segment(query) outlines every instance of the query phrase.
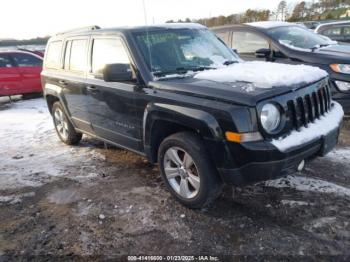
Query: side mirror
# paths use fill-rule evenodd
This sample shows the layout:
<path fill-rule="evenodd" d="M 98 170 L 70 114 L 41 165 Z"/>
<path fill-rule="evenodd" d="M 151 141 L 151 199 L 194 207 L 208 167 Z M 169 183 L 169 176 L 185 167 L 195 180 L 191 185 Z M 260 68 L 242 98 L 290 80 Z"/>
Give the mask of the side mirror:
<path fill-rule="evenodd" d="M 232 51 L 237 54 L 238 54 L 238 50 L 234 48 L 232 48 Z"/>
<path fill-rule="evenodd" d="M 262 49 L 257 49 L 259 50 L 255 51 L 255 56 L 258 58 L 268 58 L 270 56 L 271 52 L 271 50 L 267 48 L 260 48 Z"/>
<path fill-rule="evenodd" d="M 103 72 L 103 77 L 104 81 L 109 82 L 127 82 L 132 81 L 134 80 L 130 66 L 130 64 L 106 64 L 104 68 L 102 74 Z"/>

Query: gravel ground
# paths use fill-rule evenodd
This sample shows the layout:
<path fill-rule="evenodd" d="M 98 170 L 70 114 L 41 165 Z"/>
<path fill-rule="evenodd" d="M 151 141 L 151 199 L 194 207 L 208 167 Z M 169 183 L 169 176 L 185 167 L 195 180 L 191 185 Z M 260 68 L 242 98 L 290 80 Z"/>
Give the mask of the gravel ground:
<path fill-rule="evenodd" d="M 156 166 L 152 166 L 143 158 L 133 153 L 110 146 L 85 136 L 79 146 L 67 146 L 59 142 L 42 98 L 11 103 L 0 102 L 0 260 L 14 260 L 58 258 L 93 259 L 120 258 L 124 255 L 205 255 L 220 256 L 224 260 L 233 255 L 250 260 L 259 260 L 263 258 L 291 260 L 300 259 L 320 261 L 349 259 L 350 253 L 350 121 L 345 121 L 338 147 L 327 156 L 307 164 L 303 172 L 288 177 L 243 188 L 226 187 L 223 194 L 211 208 L 200 210 L 190 210 L 177 203 L 166 190 Z"/>

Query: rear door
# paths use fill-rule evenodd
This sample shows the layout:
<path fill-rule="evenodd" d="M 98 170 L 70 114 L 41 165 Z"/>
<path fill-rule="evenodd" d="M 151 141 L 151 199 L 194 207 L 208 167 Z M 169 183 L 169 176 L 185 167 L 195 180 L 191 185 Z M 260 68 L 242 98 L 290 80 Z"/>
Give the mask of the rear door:
<path fill-rule="evenodd" d="M 89 117 L 88 110 L 88 94 L 86 88 L 86 75 L 88 64 L 87 53 L 88 49 L 89 37 L 78 37 L 69 39 L 65 42 L 64 65 L 64 75 L 61 76 L 60 83 L 72 121 L 77 128 L 89 133 L 93 134 L 93 131 Z"/>
<path fill-rule="evenodd" d="M 251 60 L 257 60 L 264 61 L 267 59 L 263 58 L 257 58 L 255 54 L 256 51 L 260 49 L 270 49 L 269 41 L 260 35 L 252 31 L 245 30 L 239 29 L 241 30 L 233 30 L 232 33 L 232 43 L 231 48 L 236 50 L 239 56 L 244 60 L 250 61 Z"/>
<path fill-rule="evenodd" d="M 22 80 L 22 89 L 21 93 L 31 93 L 42 92 L 42 90 L 40 74 L 42 70 L 42 62 L 43 64 L 42 58 L 36 55 L 22 52 L 11 53 L 11 55 L 19 72 L 20 72 Z"/>
<path fill-rule="evenodd" d="M 10 57 L 8 53 L 4 53 L 0 54 L 0 96 L 2 96 L 20 94 L 22 87 L 21 75 L 17 68 L 15 67 L 13 62 Z"/>

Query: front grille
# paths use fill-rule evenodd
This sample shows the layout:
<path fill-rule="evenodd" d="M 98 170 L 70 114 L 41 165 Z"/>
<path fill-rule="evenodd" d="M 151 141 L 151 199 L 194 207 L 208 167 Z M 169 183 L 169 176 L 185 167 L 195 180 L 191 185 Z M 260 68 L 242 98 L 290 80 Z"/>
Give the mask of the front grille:
<path fill-rule="evenodd" d="M 331 94 L 329 85 L 327 82 L 318 88 L 307 94 L 303 94 L 292 99 L 287 101 L 287 111 L 286 113 L 288 116 L 290 128 L 288 129 L 293 129 L 300 130 L 301 126 L 307 127 L 309 123 L 314 121 L 324 115 L 330 110 L 331 106 Z"/>

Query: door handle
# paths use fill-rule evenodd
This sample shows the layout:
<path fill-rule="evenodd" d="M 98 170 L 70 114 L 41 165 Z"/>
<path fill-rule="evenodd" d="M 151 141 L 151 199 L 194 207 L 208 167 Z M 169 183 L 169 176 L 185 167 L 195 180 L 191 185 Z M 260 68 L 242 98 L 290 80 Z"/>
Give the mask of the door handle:
<path fill-rule="evenodd" d="M 87 86 L 86 89 L 90 92 L 94 93 L 98 93 L 100 91 L 96 88 L 98 87 L 92 86 Z"/>
<path fill-rule="evenodd" d="M 63 80 L 59 80 L 58 83 L 65 86 L 67 85 L 67 82 Z"/>

